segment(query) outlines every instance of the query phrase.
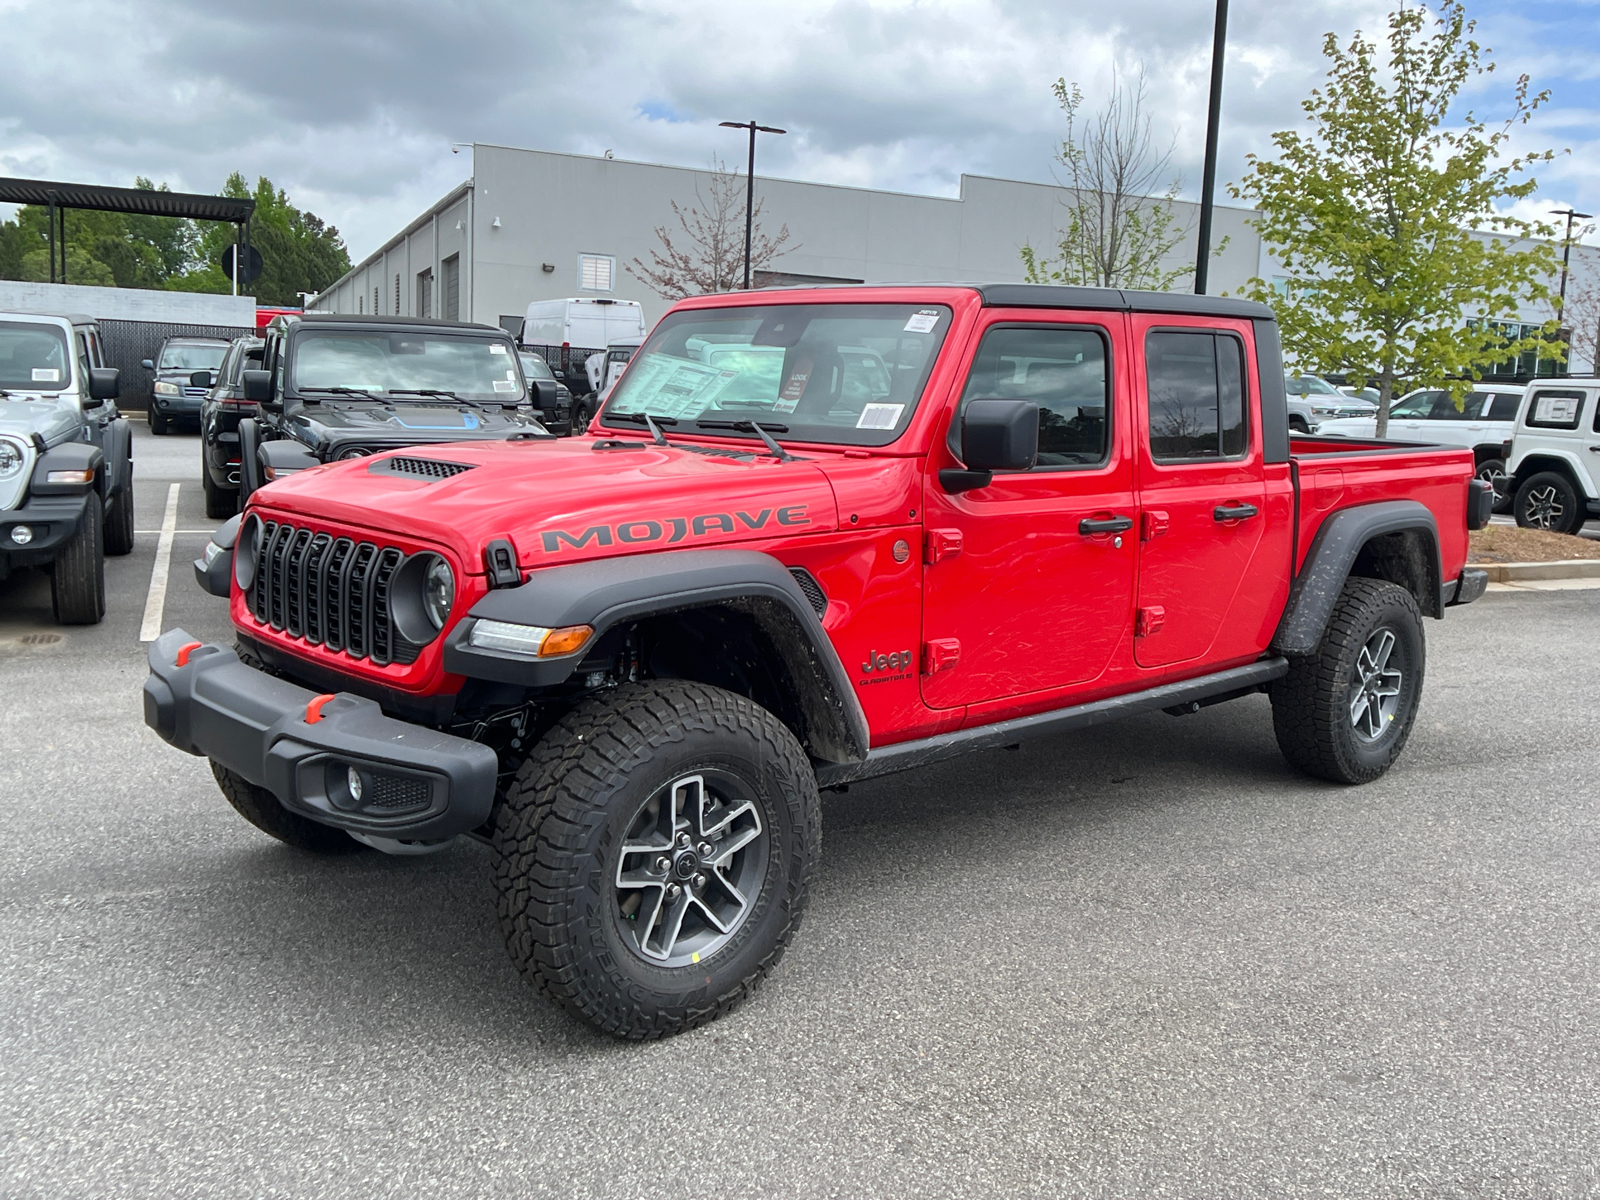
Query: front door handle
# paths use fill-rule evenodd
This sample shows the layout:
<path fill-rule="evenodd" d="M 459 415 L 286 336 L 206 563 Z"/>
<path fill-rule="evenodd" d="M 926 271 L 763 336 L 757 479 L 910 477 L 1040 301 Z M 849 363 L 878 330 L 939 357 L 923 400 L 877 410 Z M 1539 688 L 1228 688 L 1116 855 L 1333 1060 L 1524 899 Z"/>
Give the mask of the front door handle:
<path fill-rule="evenodd" d="M 1245 503 L 1237 504 L 1219 505 L 1214 510 L 1214 519 L 1218 522 L 1247 519 L 1256 516 L 1259 510 L 1256 506 Z"/>
<path fill-rule="evenodd" d="M 1093 518 L 1081 519 L 1078 527 L 1080 535 L 1089 536 L 1108 533 L 1112 534 L 1125 532 L 1132 528 L 1134 523 L 1131 517 L 1118 515 L 1108 518 L 1097 519 Z"/>

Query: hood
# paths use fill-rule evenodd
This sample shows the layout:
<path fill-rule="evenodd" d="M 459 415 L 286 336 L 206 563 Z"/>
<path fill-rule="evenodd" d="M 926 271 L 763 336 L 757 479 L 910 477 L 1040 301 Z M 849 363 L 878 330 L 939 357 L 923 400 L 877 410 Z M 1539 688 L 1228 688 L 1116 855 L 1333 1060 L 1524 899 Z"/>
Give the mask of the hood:
<path fill-rule="evenodd" d="M 467 406 L 403 403 L 392 406 L 340 403 L 310 405 L 296 410 L 291 420 L 312 434 L 314 440 L 337 444 L 349 443 L 376 446 L 397 446 L 480 439 L 501 440 L 522 429 L 537 431 L 536 417 L 511 410 L 483 409 Z"/>
<path fill-rule="evenodd" d="M 258 491 L 250 503 L 288 515 L 400 534 L 455 548 L 468 573 L 483 572 L 483 547 L 493 538 L 511 538 L 523 568 L 659 550 L 697 548 L 827 532 L 839 527 L 833 491 L 816 461 L 710 455 L 672 445 L 564 439 L 437 446 L 411 453 L 345 461 L 291 475 Z M 450 463 L 467 469 L 436 480 L 403 469 L 407 459 Z"/>
<path fill-rule="evenodd" d="M 8 398 L 0 396 L 0 433 L 16 436 L 31 443 L 33 434 L 37 433 L 51 446 L 74 437 L 83 424 L 83 420 L 74 404 L 51 395 L 29 400 L 20 398 L 19 393 L 13 390 Z"/>

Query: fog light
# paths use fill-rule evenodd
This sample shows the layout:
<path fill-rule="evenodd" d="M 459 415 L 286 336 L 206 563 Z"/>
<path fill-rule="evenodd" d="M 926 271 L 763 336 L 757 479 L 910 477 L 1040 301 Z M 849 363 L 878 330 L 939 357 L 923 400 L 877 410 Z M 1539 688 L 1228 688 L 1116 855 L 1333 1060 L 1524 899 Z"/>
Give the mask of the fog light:
<path fill-rule="evenodd" d="M 35 536 L 33 530 L 28 525 L 18 525 L 11 528 L 10 537 L 16 545 L 29 545 Z"/>
<path fill-rule="evenodd" d="M 355 803 L 359 804 L 362 798 L 363 790 L 363 778 L 355 766 L 348 766 L 347 771 L 347 785 L 351 798 Z"/>

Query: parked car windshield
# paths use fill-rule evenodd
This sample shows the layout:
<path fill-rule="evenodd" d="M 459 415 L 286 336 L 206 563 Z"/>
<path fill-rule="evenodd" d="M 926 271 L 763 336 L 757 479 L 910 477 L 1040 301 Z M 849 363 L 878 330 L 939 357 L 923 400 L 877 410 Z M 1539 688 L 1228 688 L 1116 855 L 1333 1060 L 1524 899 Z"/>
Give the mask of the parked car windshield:
<path fill-rule="evenodd" d="M 702 428 L 723 435 L 759 436 L 747 422 L 756 421 L 769 433 L 793 440 L 884 446 L 906 429 L 951 321 L 950 308 L 936 304 L 792 304 L 683 311 L 665 318 L 631 362 L 605 406 L 601 423 L 614 428 L 639 428 L 627 415 L 648 413 L 686 431 Z"/>
<path fill-rule="evenodd" d="M 553 372 L 544 358 L 538 354 L 524 351 L 518 353 L 526 378 L 551 380 L 555 378 Z"/>
<path fill-rule="evenodd" d="M 62 390 L 70 380 L 67 341 L 60 327 L 28 322 L 0 322 L 0 389 L 18 389 L 36 392 Z"/>
<path fill-rule="evenodd" d="M 426 402 L 437 399 L 432 393 L 449 393 L 457 398 L 515 403 L 523 396 L 523 386 L 513 359 L 514 349 L 509 341 L 431 333 L 329 330 L 305 333 L 296 343 L 292 361 L 292 389 L 301 392 L 352 390 L 389 400 Z"/>
<path fill-rule="evenodd" d="M 189 371 L 214 370 L 219 367 L 229 347 L 227 343 L 217 344 L 177 344 L 167 344 L 163 349 L 158 364 L 158 370 L 185 370 Z"/>

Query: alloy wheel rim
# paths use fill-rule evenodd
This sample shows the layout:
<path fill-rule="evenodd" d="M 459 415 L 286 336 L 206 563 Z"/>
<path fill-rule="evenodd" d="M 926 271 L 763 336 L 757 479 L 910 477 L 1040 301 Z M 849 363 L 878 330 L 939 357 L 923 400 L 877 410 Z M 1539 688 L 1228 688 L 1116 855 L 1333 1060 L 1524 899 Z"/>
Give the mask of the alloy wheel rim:
<path fill-rule="evenodd" d="M 1478 477 L 1486 482 L 1490 483 L 1497 495 L 1503 495 L 1508 477 L 1503 469 L 1485 468 L 1479 472 Z"/>
<path fill-rule="evenodd" d="M 726 772 L 708 770 L 678 777 L 656 791 L 634 815 L 624 836 L 615 877 L 614 911 L 626 944 L 635 954 L 655 966 L 676 967 L 699 964 L 726 946 L 747 920 L 759 896 L 769 857 L 768 834 L 753 796 L 742 780 Z"/>
<path fill-rule="evenodd" d="M 1553 485 L 1530 490 L 1525 507 L 1525 517 L 1532 526 L 1548 529 L 1553 527 L 1564 515 L 1564 506 L 1561 502 L 1556 488 Z"/>
<path fill-rule="evenodd" d="M 1396 717 L 1400 704 L 1400 696 L 1404 682 L 1404 671 L 1394 662 L 1398 640 L 1396 633 L 1388 627 L 1382 627 L 1371 635 L 1357 657 L 1349 707 L 1350 721 L 1358 737 L 1366 741 L 1376 741 L 1385 734 Z"/>

